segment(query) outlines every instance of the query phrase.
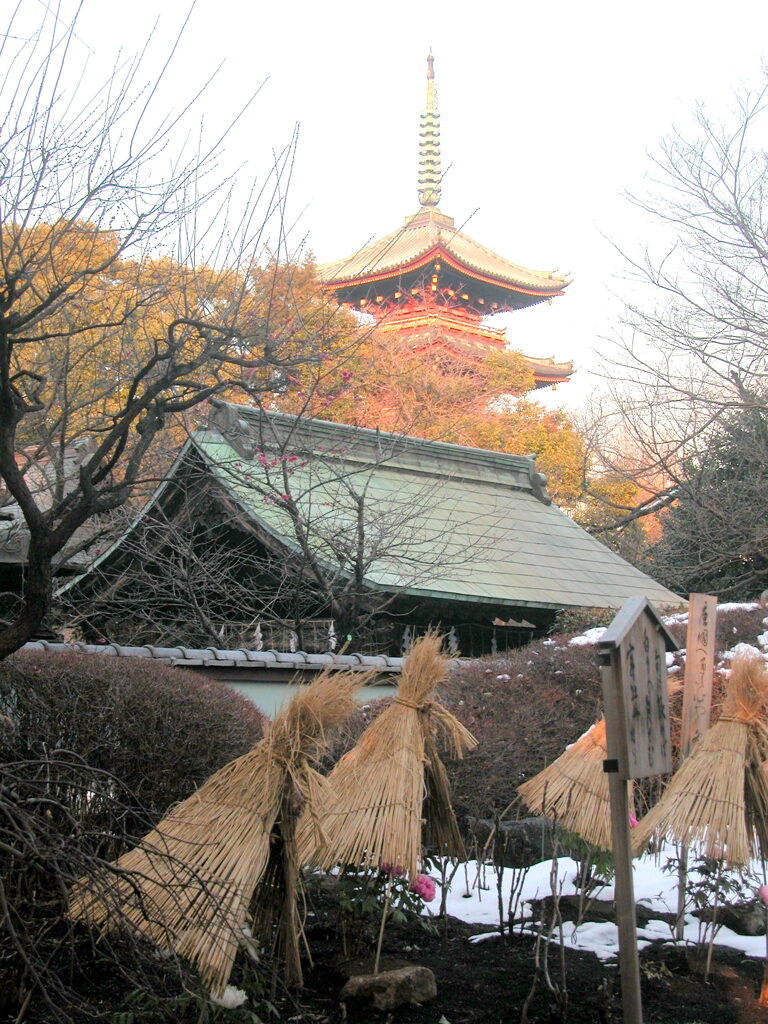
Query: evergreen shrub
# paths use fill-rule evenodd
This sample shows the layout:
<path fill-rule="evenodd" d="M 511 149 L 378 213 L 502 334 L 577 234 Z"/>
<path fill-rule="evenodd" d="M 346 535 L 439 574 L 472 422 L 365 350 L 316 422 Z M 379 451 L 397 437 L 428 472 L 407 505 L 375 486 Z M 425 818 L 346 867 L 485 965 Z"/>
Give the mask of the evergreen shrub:
<path fill-rule="evenodd" d="M 160 817 L 170 805 L 189 796 L 210 774 L 254 745 L 262 737 L 263 715 L 252 703 L 226 685 L 211 681 L 200 675 L 147 660 L 88 655 L 23 652 L 0 663 L 0 757 L 4 761 L 35 760 L 59 749 L 73 753 L 89 766 L 113 774 L 137 798 L 137 802 L 154 817 Z"/>
<path fill-rule="evenodd" d="M 213 772 L 252 747 L 262 735 L 263 716 L 251 703 L 230 688 L 191 673 L 148 661 L 26 652 L 0 662 L 0 912 L 0 1019 L 37 1022 L 113 1019 L 108 1006 L 131 989 L 179 991 L 181 965 L 174 960 L 160 965 L 146 944 L 131 942 L 125 935 L 102 935 L 96 944 L 87 929 L 66 919 L 68 894 L 73 885 L 99 871 L 148 831 L 170 805 L 189 796 Z"/>

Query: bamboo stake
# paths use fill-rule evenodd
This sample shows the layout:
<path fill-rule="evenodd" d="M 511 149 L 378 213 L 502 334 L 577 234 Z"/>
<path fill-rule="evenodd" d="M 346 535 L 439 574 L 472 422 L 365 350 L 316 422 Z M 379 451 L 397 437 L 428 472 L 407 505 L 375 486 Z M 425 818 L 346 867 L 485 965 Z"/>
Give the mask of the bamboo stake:
<path fill-rule="evenodd" d="M 382 917 L 379 931 L 376 951 L 373 972 L 374 976 L 379 973 L 381 951 L 382 946 L 386 919 L 391 900 L 392 890 L 391 882 L 387 884 L 385 894 L 385 901 L 382 910 Z"/>

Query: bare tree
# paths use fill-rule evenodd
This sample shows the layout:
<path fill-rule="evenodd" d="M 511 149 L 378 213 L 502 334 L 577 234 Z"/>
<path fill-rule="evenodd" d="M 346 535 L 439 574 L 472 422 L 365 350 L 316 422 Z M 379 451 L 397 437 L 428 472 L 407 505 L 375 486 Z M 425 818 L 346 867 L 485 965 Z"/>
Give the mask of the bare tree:
<path fill-rule="evenodd" d="M 711 119 L 702 107 L 697 113 L 695 130 L 689 136 L 676 132 L 665 140 L 655 161 L 657 192 L 644 198 L 632 197 L 636 205 L 659 222 L 672 244 L 662 250 L 647 248 L 638 258 L 627 254 L 634 297 L 626 303 L 622 334 L 609 353 L 609 397 L 594 410 L 588 443 L 608 472 L 620 474 L 639 483 L 638 500 L 614 507 L 612 522 L 597 525 L 592 532 L 620 528 L 681 501 L 726 524 L 734 513 L 703 497 L 708 490 L 699 486 L 711 452 L 734 444 L 735 424 L 766 417 L 768 397 L 768 175 L 763 137 L 768 118 L 768 86 L 739 95 L 730 118 L 722 124 Z M 757 464 L 763 478 L 768 467 L 768 449 L 764 432 L 753 425 L 741 431 L 754 474 Z M 764 514 L 759 506 L 740 519 L 753 536 L 764 530 Z M 727 562 L 733 551 L 733 537 L 724 545 L 722 532 L 717 556 Z"/>
<path fill-rule="evenodd" d="M 39 626 L 49 605 L 53 566 L 87 521 L 122 506 L 142 478 L 160 472 L 150 459 L 154 440 L 207 397 L 234 386 L 254 395 L 285 387 L 287 369 L 315 356 L 333 330 L 333 317 L 287 330 L 269 314 L 269 282 L 260 281 L 258 258 L 268 224 L 280 215 L 292 148 L 276 159 L 271 175 L 234 209 L 233 180 L 221 177 L 217 164 L 227 129 L 190 149 L 183 140 L 193 103 L 176 114 L 156 109 L 157 86 L 170 74 L 172 53 L 158 77 L 144 83 L 144 55 L 118 63 L 109 79 L 90 88 L 88 75 L 73 75 L 76 18 L 65 24 L 55 9 L 41 4 L 42 19 L 27 39 L 19 3 L 0 45 L 0 428 L 0 481 L 24 520 L 29 539 L 23 600 L 0 630 L 0 659 L 23 644 Z M 93 447 L 71 473 L 65 467 L 67 450 L 87 436 Z M 45 463 L 44 501 L 34 468 Z"/>

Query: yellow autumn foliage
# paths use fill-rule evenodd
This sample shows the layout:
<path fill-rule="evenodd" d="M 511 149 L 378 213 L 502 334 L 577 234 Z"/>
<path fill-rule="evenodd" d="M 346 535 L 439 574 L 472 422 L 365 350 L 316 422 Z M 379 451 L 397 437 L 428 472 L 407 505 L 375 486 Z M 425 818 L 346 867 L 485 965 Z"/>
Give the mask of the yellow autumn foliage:
<path fill-rule="evenodd" d="M 61 221 L 27 230 L 6 224 L 3 242 L 10 276 L 16 274 L 22 285 L 13 302 L 19 326 L 13 338 L 12 368 L 20 391 L 36 410 L 24 418 L 17 434 L 22 447 L 98 436 L 109 428 L 115 414 L 124 408 L 137 381 L 144 383 L 163 372 L 169 332 L 173 332 L 176 362 L 192 362 L 219 340 L 223 351 L 248 365 L 212 359 L 189 376 L 192 386 L 228 383 L 233 398 L 248 401 L 250 393 L 279 393 L 292 386 L 291 366 L 308 360 L 322 366 L 322 350 L 340 350 L 350 343 L 349 317 L 327 301 L 312 297 L 313 262 L 283 265 L 275 259 L 252 263 L 241 273 L 203 265 L 187 266 L 163 255 L 124 258 L 120 236 L 84 222 Z M 165 449 L 178 449 L 188 427 L 181 420 L 166 425 Z M 253 368 L 252 362 L 267 352 L 280 368 Z M 177 385 L 180 394 L 186 385 L 182 376 Z M 316 357 L 307 354 L 316 345 Z"/>

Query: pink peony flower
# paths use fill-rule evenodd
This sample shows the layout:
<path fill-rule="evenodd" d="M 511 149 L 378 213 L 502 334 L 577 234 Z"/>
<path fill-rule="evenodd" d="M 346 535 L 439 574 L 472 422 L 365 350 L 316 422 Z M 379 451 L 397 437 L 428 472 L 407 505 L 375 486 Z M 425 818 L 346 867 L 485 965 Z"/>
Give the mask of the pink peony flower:
<path fill-rule="evenodd" d="M 629 815 L 629 823 L 631 830 L 638 826 L 638 820 L 634 814 L 630 812 Z"/>
<path fill-rule="evenodd" d="M 430 876 L 422 874 L 418 874 L 415 879 L 411 882 L 410 889 L 426 903 L 430 902 L 435 898 L 436 890 L 436 885 L 434 881 Z"/>
<path fill-rule="evenodd" d="M 764 884 L 759 887 L 758 891 L 758 895 L 760 899 L 764 905 L 768 906 L 768 885 Z"/>

